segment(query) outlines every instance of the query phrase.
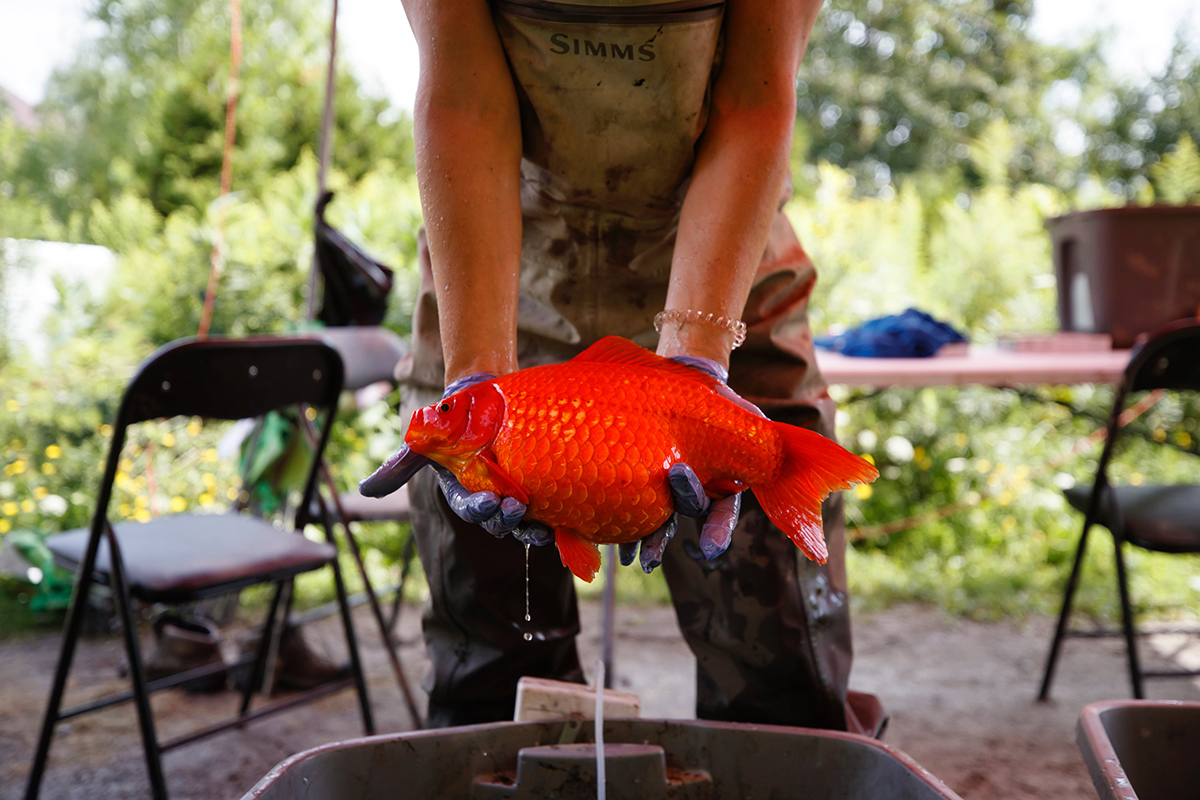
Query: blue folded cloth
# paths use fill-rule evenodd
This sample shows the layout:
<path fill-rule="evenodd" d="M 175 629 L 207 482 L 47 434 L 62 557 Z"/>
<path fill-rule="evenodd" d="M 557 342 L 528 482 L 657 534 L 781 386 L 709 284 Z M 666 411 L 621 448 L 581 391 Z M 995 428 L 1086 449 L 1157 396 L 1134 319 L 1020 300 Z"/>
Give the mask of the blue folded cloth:
<path fill-rule="evenodd" d="M 949 325 L 912 307 L 902 313 L 871 320 L 858 327 L 837 335 L 822 337 L 815 340 L 817 346 L 849 356 L 864 357 L 927 357 L 935 355 L 944 344 L 966 341 L 965 337 Z"/>

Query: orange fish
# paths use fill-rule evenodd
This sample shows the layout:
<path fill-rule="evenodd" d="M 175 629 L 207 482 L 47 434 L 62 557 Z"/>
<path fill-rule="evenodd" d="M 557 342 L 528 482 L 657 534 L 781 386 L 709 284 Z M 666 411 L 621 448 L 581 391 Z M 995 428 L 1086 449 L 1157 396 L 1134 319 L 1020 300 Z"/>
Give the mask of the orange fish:
<path fill-rule="evenodd" d="M 718 381 L 699 370 L 656 355 L 620 337 L 606 337 L 567 363 L 529 368 L 474 385 L 414 413 L 405 440 L 410 449 L 448 468 L 469 491 L 490 491 L 527 503 L 526 516 L 553 528 L 562 564 L 589 583 L 601 565 L 598 545 L 636 541 L 658 529 L 674 511 L 667 471 L 678 461 L 690 465 L 710 498 L 717 499 L 750 488 L 771 521 L 788 535 L 808 557 L 823 564 L 827 557 L 819 504 L 829 493 L 877 478 L 875 466 L 815 432 L 760 417 L 717 394 Z"/>

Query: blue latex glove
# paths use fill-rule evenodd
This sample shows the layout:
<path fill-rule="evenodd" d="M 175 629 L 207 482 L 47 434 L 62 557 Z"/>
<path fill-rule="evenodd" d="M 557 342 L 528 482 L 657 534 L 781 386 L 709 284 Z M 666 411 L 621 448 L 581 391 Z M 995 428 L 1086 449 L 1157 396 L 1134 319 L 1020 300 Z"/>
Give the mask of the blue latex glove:
<path fill-rule="evenodd" d="M 473 493 L 463 487 L 450 471 L 427 458 L 412 451 L 405 445 L 370 476 L 360 483 L 360 493 L 370 497 L 383 497 L 407 483 L 422 467 L 431 466 L 436 470 L 438 483 L 452 511 L 465 521 L 479 525 L 498 538 L 503 536 L 517 528 L 527 509 L 526 505 L 511 497 L 501 498 L 489 491 Z M 494 375 L 487 373 L 475 373 L 452 382 L 443 392 L 443 399 L 479 382 L 496 379 Z"/>
<path fill-rule="evenodd" d="M 709 561 L 725 552 L 731 541 L 732 533 L 740 515 L 740 493 L 711 502 L 704 492 L 702 484 L 691 467 L 684 463 L 675 463 L 669 470 L 668 477 L 677 515 L 703 519 L 700 536 L 700 550 Z M 728 372 L 717 362 L 699 356 L 676 356 L 671 359 L 702 371 L 719 381 L 718 394 L 759 416 L 766 417 L 759 408 L 738 395 L 727 387 Z M 675 532 L 677 524 L 674 514 L 664 526 L 642 540 L 641 562 L 644 571 L 650 572 L 661 563 L 662 550 Z M 632 548 L 628 554 L 622 549 L 622 563 L 627 564 L 632 562 Z"/>

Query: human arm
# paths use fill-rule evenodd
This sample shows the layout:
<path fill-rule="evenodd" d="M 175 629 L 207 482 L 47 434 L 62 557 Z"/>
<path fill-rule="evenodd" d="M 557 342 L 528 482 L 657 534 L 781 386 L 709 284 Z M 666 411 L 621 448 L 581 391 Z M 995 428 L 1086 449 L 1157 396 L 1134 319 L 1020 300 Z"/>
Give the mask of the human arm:
<path fill-rule="evenodd" d="M 724 63 L 713 89 L 709 120 L 699 145 L 691 182 L 682 210 L 666 303 L 666 309 L 693 310 L 739 320 L 760 261 L 786 176 L 795 119 L 795 77 L 822 0 L 730 0 L 726 10 Z M 710 324 L 666 320 L 662 327 L 658 353 L 665 356 L 689 355 L 707 357 L 727 368 L 734 334 Z"/>
<path fill-rule="evenodd" d="M 436 289 L 447 384 L 473 373 L 505 374 L 516 370 L 515 337 L 521 230 L 519 195 L 521 139 L 516 93 L 487 0 L 404 0 L 405 9 L 419 46 L 421 67 L 414 113 L 417 175 Z"/>

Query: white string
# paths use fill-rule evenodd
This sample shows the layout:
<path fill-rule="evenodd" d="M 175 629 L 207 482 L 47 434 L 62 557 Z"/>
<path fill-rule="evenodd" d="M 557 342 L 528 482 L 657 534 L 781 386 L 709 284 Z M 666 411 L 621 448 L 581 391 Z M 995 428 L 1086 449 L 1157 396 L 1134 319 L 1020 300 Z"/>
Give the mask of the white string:
<path fill-rule="evenodd" d="M 605 672 L 605 667 L 603 659 L 597 659 L 595 671 L 595 684 L 596 702 L 594 718 L 595 730 L 594 737 L 595 741 L 597 765 L 597 793 L 598 800 L 606 800 L 606 779 L 603 728 L 603 715 Z"/>

